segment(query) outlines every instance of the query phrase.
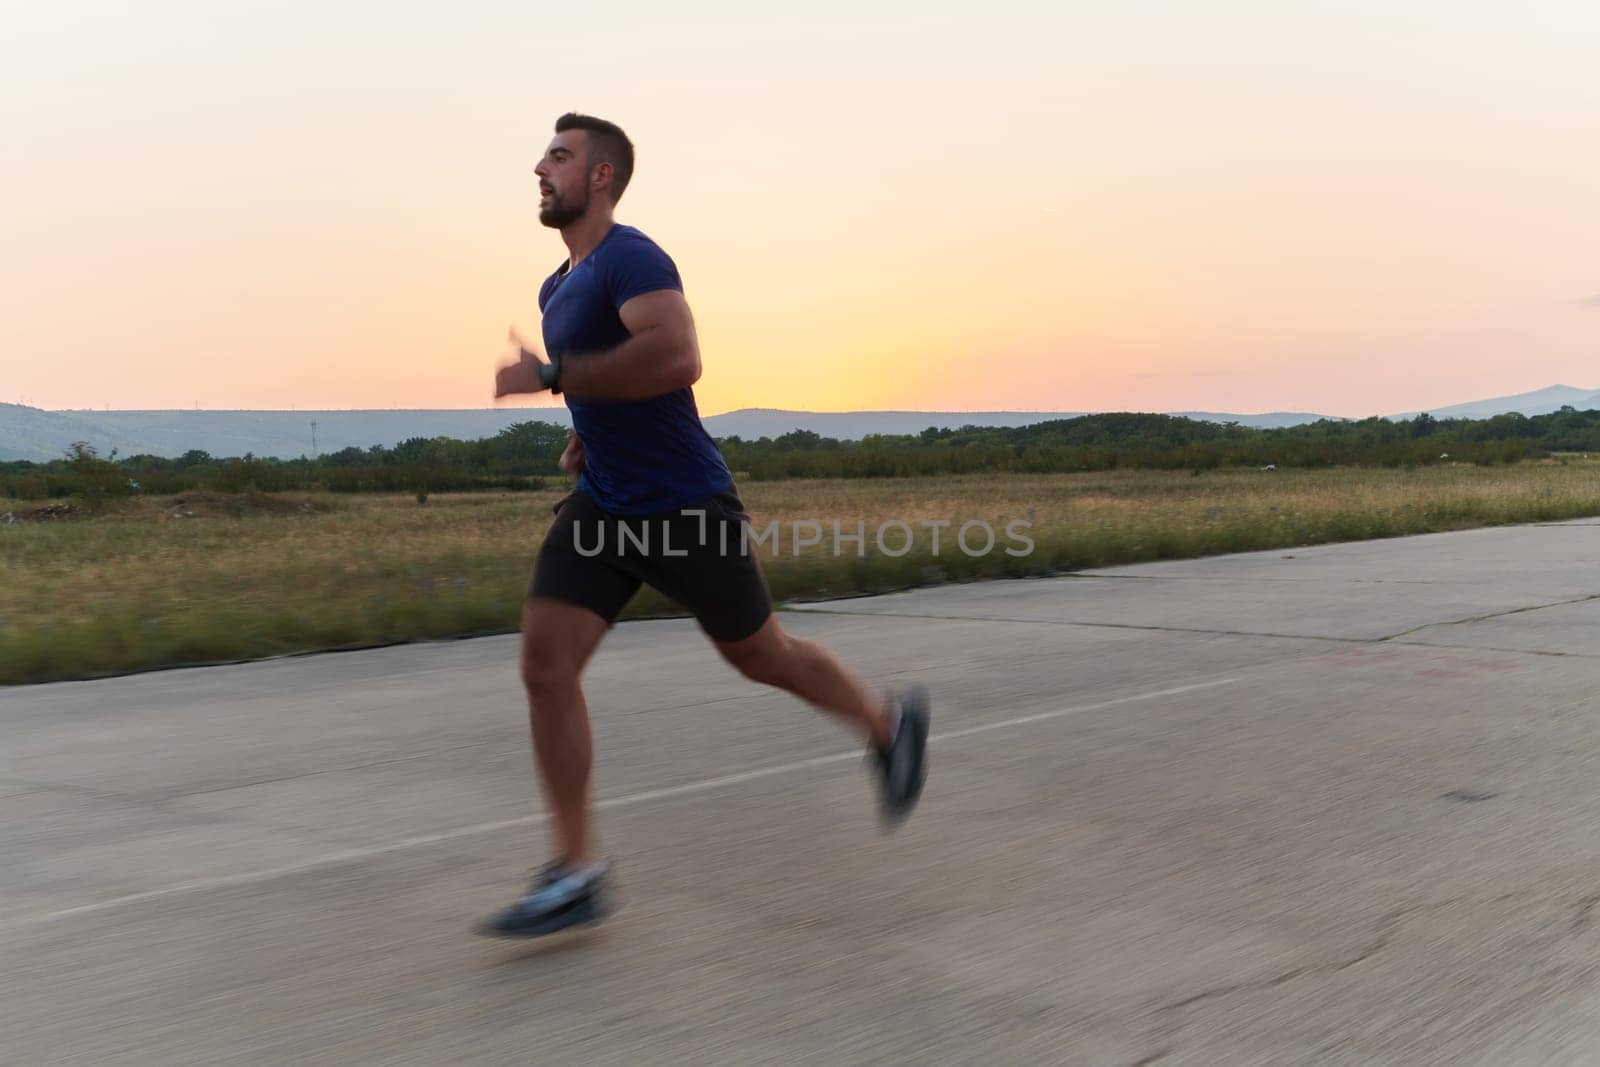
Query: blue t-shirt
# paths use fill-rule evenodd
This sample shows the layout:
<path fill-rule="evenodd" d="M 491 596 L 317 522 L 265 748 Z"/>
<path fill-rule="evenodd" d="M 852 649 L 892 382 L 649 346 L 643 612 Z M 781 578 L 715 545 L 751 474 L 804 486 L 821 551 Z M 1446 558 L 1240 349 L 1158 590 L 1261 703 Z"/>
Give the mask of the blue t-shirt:
<path fill-rule="evenodd" d="M 643 400 L 618 401 L 574 398 L 563 394 L 584 449 L 585 466 L 577 485 L 604 510 L 622 515 L 640 515 L 677 509 L 730 488 L 734 480 L 720 452 L 701 422 L 691 387 Z M 675 263 L 656 243 L 634 227 L 617 224 L 588 256 L 569 272 L 565 263 L 543 283 L 539 296 L 544 341 L 548 354 L 565 359 L 611 350 L 631 337 L 618 312 L 633 297 L 663 289 L 683 290 Z"/>

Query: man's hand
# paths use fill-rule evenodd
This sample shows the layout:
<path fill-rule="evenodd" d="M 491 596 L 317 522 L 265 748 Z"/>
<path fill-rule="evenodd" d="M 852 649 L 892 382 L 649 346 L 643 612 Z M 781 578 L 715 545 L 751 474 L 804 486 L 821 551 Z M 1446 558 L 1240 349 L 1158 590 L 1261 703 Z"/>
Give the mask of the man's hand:
<path fill-rule="evenodd" d="M 584 450 L 582 442 L 574 430 L 569 434 L 569 440 L 559 460 L 559 466 L 561 470 L 571 476 L 577 477 L 584 469 Z"/>
<path fill-rule="evenodd" d="M 555 367 L 539 358 L 527 345 L 513 326 L 507 336 L 516 351 L 509 362 L 503 363 L 497 371 L 495 382 L 495 398 L 513 394 L 528 394 L 541 392 L 553 387 Z"/>

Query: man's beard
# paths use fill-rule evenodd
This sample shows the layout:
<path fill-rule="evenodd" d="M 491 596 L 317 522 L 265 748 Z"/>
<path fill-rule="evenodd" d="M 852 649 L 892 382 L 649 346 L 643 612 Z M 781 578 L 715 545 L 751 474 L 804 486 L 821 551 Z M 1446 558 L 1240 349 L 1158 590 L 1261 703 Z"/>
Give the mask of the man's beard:
<path fill-rule="evenodd" d="M 553 196 L 549 205 L 541 210 L 539 216 L 541 223 L 547 227 L 560 229 L 582 217 L 589 207 L 589 191 L 584 189 L 582 202 L 577 204 L 570 203 L 557 196 Z"/>

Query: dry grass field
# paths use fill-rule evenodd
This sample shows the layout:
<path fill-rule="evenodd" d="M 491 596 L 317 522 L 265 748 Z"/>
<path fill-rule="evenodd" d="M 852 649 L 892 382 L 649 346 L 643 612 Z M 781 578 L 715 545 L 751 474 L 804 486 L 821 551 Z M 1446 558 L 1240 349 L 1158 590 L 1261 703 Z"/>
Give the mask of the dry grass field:
<path fill-rule="evenodd" d="M 147 668 L 513 629 L 541 537 L 564 488 L 535 493 L 434 495 L 422 506 L 410 495 L 351 497 L 190 494 L 181 498 L 138 498 L 95 516 L 35 517 L 31 505 L 0 524 L 0 685 Z M 777 524 L 776 539 L 756 544 L 777 599 L 796 601 L 990 577 L 1047 574 L 1106 564 L 1264 549 L 1600 514 L 1600 462 L 1575 460 L 1492 468 L 1449 466 L 1409 470 L 1128 472 L 746 483 L 740 489 L 758 532 Z M 674 606 L 647 589 L 629 606 L 629 615 L 671 613 Z M 971 528 L 965 552 L 954 539 L 962 522 L 985 522 L 997 538 L 988 552 L 981 527 Z M 848 535 L 863 529 L 866 540 L 834 547 L 833 521 Z M 894 519 L 909 528 L 886 528 L 882 553 L 874 534 Z M 928 523 L 944 522 L 936 555 Z"/>

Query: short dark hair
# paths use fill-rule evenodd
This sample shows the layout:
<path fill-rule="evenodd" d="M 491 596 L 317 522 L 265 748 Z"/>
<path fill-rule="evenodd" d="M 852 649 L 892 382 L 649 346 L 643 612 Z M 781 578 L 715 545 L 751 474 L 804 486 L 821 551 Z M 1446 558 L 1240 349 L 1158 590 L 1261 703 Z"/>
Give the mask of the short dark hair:
<path fill-rule="evenodd" d="M 613 123 L 599 118 L 570 111 L 557 119 L 554 132 L 560 133 L 575 129 L 587 131 L 589 146 L 586 165 L 591 167 L 602 162 L 609 163 L 613 168 L 612 198 L 614 203 L 620 199 L 630 180 L 634 169 L 634 147 L 622 129 Z"/>

